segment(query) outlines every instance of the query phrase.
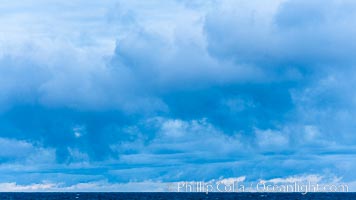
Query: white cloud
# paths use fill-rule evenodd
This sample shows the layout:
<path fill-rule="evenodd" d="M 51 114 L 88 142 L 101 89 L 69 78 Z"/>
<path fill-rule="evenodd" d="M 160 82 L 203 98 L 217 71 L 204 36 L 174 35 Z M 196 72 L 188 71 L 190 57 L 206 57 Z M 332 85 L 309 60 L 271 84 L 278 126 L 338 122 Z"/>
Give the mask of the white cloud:
<path fill-rule="evenodd" d="M 281 186 L 285 185 L 286 186 L 292 184 L 299 184 L 299 185 L 309 183 L 312 185 L 318 184 L 321 186 L 327 185 L 344 186 L 348 189 L 348 192 L 355 191 L 354 182 L 347 183 L 340 181 L 340 178 L 334 177 L 326 177 L 315 174 L 308 175 L 305 175 L 281 178 L 277 178 L 268 180 L 261 180 L 257 182 L 249 181 L 246 176 L 215 179 L 204 181 L 203 180 L 193 181 L 168 182 L 154 181 L 149 180 L 140 182 L 114 183 L 111 183 L 106 180 L 96 181 L 92 182 L 78 183 L 71 185 L 66 185 L 63 183 L 58 183 L 44 182 L 25 185 L 12 182 L 4 182 L 0 183 L 0 191 L 3 192 L 99 192 L 97 191 L 104 192 L 180 192 L 189 191 L 189 189 L 194 192 L 203 189 L 201 188 L 194 188 L 200 185 L 206 190 L 208 185 L 212 187 L 209 188 L 210 192 L 224 191 L 224 186 L 230 186 L 234 185 L 235 193 L 236 191 L 243 192 L 250 192 L 257 191 L 261 192 L 260 185 L 258 191 L 256 188 L 257 184 L 272 184 Z M 191 185 L 185 189 L 186 185 Z M 311 190 L 307 192 L 314 192 Z"/>
<path fill-rule="evenodd" d="M 278 149 L 282 150 L 288 146 L 289 142 L 289 138 L 288 134 L 277 130 L 273 130 L 267 129 L 269 130 L 256 130 L 256 137 L 257 143 L 262 150 L 269 151 Z"/>

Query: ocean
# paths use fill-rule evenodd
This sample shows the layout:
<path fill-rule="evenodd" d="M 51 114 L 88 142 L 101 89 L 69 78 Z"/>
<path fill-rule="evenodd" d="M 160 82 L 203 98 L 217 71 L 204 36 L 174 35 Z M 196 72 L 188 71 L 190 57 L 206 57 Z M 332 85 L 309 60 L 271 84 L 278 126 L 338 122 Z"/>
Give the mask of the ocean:
<path fill-rule="evenodd" d="M 73 200 L 114 200 L 118 199 L 127 200 L 197 200 L 260 200 L 356 200 L 356 193 L 309 193 L 304 195 L 299 193 L 207 193 L 209 194 L 203 193 L 93 193 L 55 193 L 47 192 L 45 193 L 0 193 L 0 199 L 3 200 Z"/>

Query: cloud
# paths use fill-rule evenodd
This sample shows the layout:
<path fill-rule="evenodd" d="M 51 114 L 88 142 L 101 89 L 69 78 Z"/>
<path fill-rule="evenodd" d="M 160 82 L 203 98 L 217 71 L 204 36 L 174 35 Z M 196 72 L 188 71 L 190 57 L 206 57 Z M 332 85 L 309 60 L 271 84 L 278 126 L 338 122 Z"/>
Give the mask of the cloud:
<path fill-rule="evenodd" d="M 354 140 L 355 97 L 352 86 L 355 81 L 353 27 L 355 4 L 350 1 L 310 1 L 278 0 L 268 2 L 223 0 L 225 1 L 167 1 L 163 2 L 119 1 L 93 2 L 89 4 L 77 0 L 74 4 L 58 3 L 11 2 L 1 5 L 4 9 L 0 21 L 4 26 L 0 34 L 0 56 L 0 144 L 5 153 L 1 153 L 2 167 L 4 187 L 22 190 L 57 188 L 64 189 L 69 185 L 75 190 L 94 188 L 114 190 L 130 182 L 159 184 L 165 182 L 207 180 L 249 175 L 250 180 L 273 180 L 277 177 L 288 177 L 294 174 L 306 174 L 332 173 L 348 182 L 355 181 L 352 172 L 355 151 Z M 52 175 L 49 184 L 41 182 L 44 173 Z M 26 176 L 32 172 L 27 183 L 16 180 Z M 20 9 L 20 5 L 26 8 L 26 12 Z"/>
<path fill-rule="evenodd" d="M 281 147 L 285 147 L 287 146 L 289 142 L 288 135 L 285 134 L 287 133 L 281 133 L 283 132 L 269 130 L 261 131 L 257 130 L 256 133 L 256 138 L 260 147 L 265 149 L 272 150 L 276 146 Z"/>
<path fill-rule="evenodd" d="M 340 178 L 337 177 L 321 176 L 317 174 L 311 174 L 309 175 L 304 175 L 289 177 L 270 179 L 272 180 L 261 180 L 257 182 L 249 182 L 245 176 L 225 178 L 213 179 L 205 181 L 166 182 L 152 181 L 137 182 L 117 183 L 110 183 L 105 180 L 83 183 L 79 183 L 71 185 L 65 185 L 62 183 L 55 183 L 47 182 L 25 185 L 18 184 L 14 182 L 6 182 L 0 183 L 1 191 L 7 192 L 11 191 L 12 192 L 39 192 L 37 191 L 46 192 L 91 192 L 95 191 L 104 192 L 156 192 L 218 192 L 227 191 L 234 192 L 260 192 L 265 191 L 276 192 L 280 189 L 291 192 L 295 191 L 304 192 L 316 192 L 314 188 L 317 183 L 319 186 L 319 192 L 322 191 L 325 185 L 328 190 L 330 185 L 326 186 L 325 184 L 332 184 L 342 191 L 349 191 L 349 186 L 354 183 L 348 183 L 340 182 Z M 296 183 L 300 188 L 294 188 Z M 271 183 L 274 185 L 274 190 L 272 190 Z M 266 188 L 267 184 L 271 188 Z M 328 179 L 333 180 L 330 183 Z M 309 184 L 311 188 L 307 188 Z"/>
<path fill-rule="evenodd" d="M 0 153 L 0 157 L 1 163 L 29 163 L 33 164 L 34 160 L 35 161 L 39 163 L 48 162 L 53 162 L 53 158 L 50 157 L 53 156 L 53 150 L 44 148 L 39 145 L 33 144 L 26 141 L 17 140 L 4 138 L 0 138 L 0 144 L 3 151 Z"/>

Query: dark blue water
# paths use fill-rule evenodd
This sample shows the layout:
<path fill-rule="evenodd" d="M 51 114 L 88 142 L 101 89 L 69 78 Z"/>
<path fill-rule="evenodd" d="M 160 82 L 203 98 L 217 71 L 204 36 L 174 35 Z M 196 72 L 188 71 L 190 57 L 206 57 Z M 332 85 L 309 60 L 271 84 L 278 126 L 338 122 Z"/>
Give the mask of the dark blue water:
<path fill-rule="evenodd" d="M 116 199 L 131 200 L 187 200 L 193 199 L 216 200 L 228 200 L 232 199 L 239 200 L 356 200 L 356 193 L 311 193 L 304 195 L 297 193 L 211 193 L 207 194 L 203 193 L 0 193 L 0 200 L 7 200 L 17 199 L 26 200 L 97 200 L 112 200 Z"/>

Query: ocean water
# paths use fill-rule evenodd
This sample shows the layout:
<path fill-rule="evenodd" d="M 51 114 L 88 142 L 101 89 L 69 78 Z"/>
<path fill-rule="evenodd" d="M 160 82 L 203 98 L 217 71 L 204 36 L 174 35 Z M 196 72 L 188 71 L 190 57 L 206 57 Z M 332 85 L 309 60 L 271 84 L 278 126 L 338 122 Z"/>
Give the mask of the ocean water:
<path fill-rule="evenodd" d="M 200 199 L 203 200 L 250 200 L 356 200 L 356 193 L 310 193 L 305 195 L 298 193 L 211 193 L 207 194 L 203 193 L 0 193 L 0 199 L 3 200 L 50 200 L 113 200 L 119 199 L 128 200 L 190 200 Z"/>

